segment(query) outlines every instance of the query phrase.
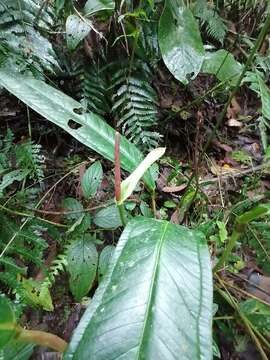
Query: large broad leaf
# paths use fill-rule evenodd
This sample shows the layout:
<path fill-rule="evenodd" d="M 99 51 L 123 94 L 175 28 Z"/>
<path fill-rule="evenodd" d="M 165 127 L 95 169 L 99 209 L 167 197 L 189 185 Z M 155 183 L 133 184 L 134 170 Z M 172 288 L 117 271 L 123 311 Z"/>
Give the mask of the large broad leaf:
<path fill-rule="evenodd" d="M 0 72 L 0 84 L 30 107 L 49 120 L 64 129 L 79 141 L 113 162 L 114 157 L 115 130 L 111 127 L 100 117 L 93 113 L 82 113 L 81 104 L 70 97 L 41 81 L 18 74 L 12 74 L 3 68 Z M 132 172 L 142 160 L 143 156 L 137 148 L 125 138 L 121 137 L 120 153 L 121 159 L 121 166 L 127 171 Z M 149 171 L 144 176 L 144 180 L 148 188 L 152 190 L 156 187 Z"/>
<path fill-rule="evenodd" d="M 99 11 L 106 10 L 114 10 L 115 6 L 115 1 L 111 0 L 88 0 L 85 5 L 84 9 L 84 13 L 87 15 L 92 15 L 95 13 Z"/>
<path fill-rule="evenodd" d="M 159 24 L 159 44 L 164 62 L 172 74 L 180 81 L 185 84 L 187 83 L 190 78 L 195 78 L 201 69 L 204 57 L 204 49 L 198 25 L 191 11 L 187 9 L 181 0 L 166 0 L 164 10 L 161 16 Z"/>
<path fill-rule="evenodd" d="M 82 40 L 87 36 L 91 29 L 91 25 L 78 16 L 76 15 L 70 15 L 67 19 L 66 24 L 66 28 L 67 44 L 69 49 L 74 51 L 80 42 Z"/>
<path fill-rule="evenodd" d="M 202 72 L 211 74 L 216 76 L 220 81 L 229 83 L 235 86 L 241 73 L 243 67 L 240 63 L 236 61 L 233 55 L 227 51 L 223 49 L 213 52 L 206 52 L 205 59 L 202 68 Z"/>
<path fill-rule="evenodd" d="M 212 358 L 212 281 L 210 259 L 206 242 L 202 234 L 168 222 L 153 219 L 137 218 L 128 224 L 119 241 L 104 278 L 91 303 L 74 334 L 64 359 L 85 360 L 143 360 L 180 360 L 190 359 L 207 360 Z"/>
<path fill-rule="evenodd" d="M 25 63 L 32 64 L 39 68 L 41 67 L 49 71 L 59 70 L 59 65 L 56 54 L 53 49 L 52 45 L 43 34 L 43 29 L 46 33 L 52 29 L 54 22 L 53 8 L 47 3 L 41 12 L 42 0 L 19 0 L 21 1 L 0 0 L 0 44 L 6 43 L 13 53 L 19 54 L 23 56 Z M 15 65 L 12 60 L 12 65 Z"/>

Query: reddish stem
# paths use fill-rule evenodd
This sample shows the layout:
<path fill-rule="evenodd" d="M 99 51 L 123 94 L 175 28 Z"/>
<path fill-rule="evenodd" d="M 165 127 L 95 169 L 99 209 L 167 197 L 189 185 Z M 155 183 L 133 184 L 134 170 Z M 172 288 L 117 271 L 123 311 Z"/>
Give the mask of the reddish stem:
<path fill-rule="evenodd" d="M 120 133 L 116 131 L 115 136 L 115 147 L 114 151 L 115 171 L 115 197 L 117 202 L 121 200 L 121 177 L 120 150 Z"/>

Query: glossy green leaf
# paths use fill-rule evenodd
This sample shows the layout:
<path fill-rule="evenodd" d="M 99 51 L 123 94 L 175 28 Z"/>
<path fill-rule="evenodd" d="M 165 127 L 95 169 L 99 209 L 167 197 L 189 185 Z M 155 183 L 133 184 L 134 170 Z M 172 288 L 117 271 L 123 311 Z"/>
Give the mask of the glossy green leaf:
<path fill-rule="evenodd" d="M 87 199 L 91 198 L 95 195 L 98 188 L 102 180 L 103 174 L 102 166 L 101 165 L 100 161 L 97 161 L 91 165 L 85 172 L 83 176 L 81 184 L 84 197 Z"/>
<path fill-rule="evenodd" d="M 235 85 L 242 70 L 242 65 L 236 61 L 233 55 L 227 51 L 222 49 L 215 52 L 206 52 L 205 57 L 201 71 L 204 73 L 208 73 L 214 75 L 221 81 L 230 83 L 231 85 Z"/>
<path fill-rule="evenodd" d="M 96 276 L 97 267 L 98 263 L 98 255 L 93 239 L 89 234 L 85 234 L 82 238 L 76 241 L 68 248 L 67 257 L 67 263 L 68 261 L 67 269 L 70 276 L 69 281 L 70 289 L 76 301 L 80 301 L 83 296 L 87 295 L 92 286 Z"/>
<path fill-rule="evenodd" d="M 12 74 L 6 70 L 0 68 L 0 84 L 26 104 L 31 108 L 55 124 L 62 128 L 79 141 L 94 150 L 107 159 L 114 161 L 115 130 L 111 127 L 99 116 L 93 113 L 82 113 L 83 111 L 80 103 L 59 91 L 42 81 L 17 74 Z M 143 155 L 134 144 L 130 143 L 126 138 L 122 136 L 120 148 L 121 166 L 129 172 L 133 171 L 143 159 Z M 155 184 L 149 170 L 144 176 L 145 183 L 151 191 L 155 188 Z"/>
<path fill-rule="evenodd" d="M 122 222 L 119 213 L 118 209 L 115 204 L 105 208 L 101 210 L 96 213 L 93 220 L 95 224 L 96 225 L 101 228 L 108 229 L 114 229 L 122 225 Z"/>
<path fill-rule="evenodd" d="M 67 45 L 70 50 L 75 50 L 76 48 L 80 42 L 82 40 L 87 36 L 91 29 L 91 25 L 78 16 L 76 15 L 69 15 L 66 21 L 66 27 Z"/>
<path fill-rule="evenodd" d="M 103 248 L 99 256 L 98 271 L 98 279 L 100 283 L 103 279 L 107 271 L 109 263 L 113 254 L 115 250 L 115 247 L 111 245 L 108 245 Z"/>
<path fill-rule="evenodd" d="M 121 182 L 121 198 L 119 202 L 117 203 L 121 204 L 130 196 L 136 187 L 139 181 L 147 170 L 149 169 L 151 165 L 157 161 L 158 159 L 164 155 L 166 148 L 159 148 L 152 150 L 144 159 L 139 165 L 125 180 Z"/>
<path fill-rule="evenodd" d="M 162 56 L 166 66 L 175 77 L 184 84 L 187 84 L 190 78 L 195 78 L 201 70 L 204 58 L 204 49 L 198 25 L 190 9 L 186 8 L 182 0 L 166 0 L 164 9 L 159 22 L 159 44 Z"/>
<path fill-rule="evenodd" d="M 0 349 L 4 347 L 15 335 L 16 331 L 15 329 L 16 325 L 16 321 L 14 313 L 8 300 L 8 299 L 3 296 L 0 295 Z"/>
<path fill-rule="evenodd" d="M 168 222 L 154 219 L 146 219 L 141 217 L 129 222 L 118 243 L 106 274 L 74 334 L 64 358 L 66 360 L 118 360 L 122 359 L 133 360 L 174 360 L 199 359 L 208 360 L 212 359 L 212 276 L 210 259 L 206 242 L 202 234 Z"/>
<path fill-rule="evenodd" d="M 9 344 L 4 347 L 1 355 L 1 349 L 0 352 L 0 359 L 9 360 L 28 360 L 31 356 L 33 352 L 34 345 L 32 344 L 27 344 L 19 343 L 15 341 L 12 340 Z M 1 357 L 2 354 L 2 359 Z"/>
<path fill-rule="evenodd" d="M 114 10 L 115 6 L 115 1 L 111 0 L 88 0 L 85 5 L 84 9 L 84 13 L 87 15 L 92 15 L 97 12 L 104 10 Z"/>

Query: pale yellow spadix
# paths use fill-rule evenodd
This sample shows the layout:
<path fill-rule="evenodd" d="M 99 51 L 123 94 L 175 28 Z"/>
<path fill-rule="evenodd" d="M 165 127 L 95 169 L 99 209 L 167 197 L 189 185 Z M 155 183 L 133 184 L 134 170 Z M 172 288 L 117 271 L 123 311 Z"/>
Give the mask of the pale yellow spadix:
<path fill-rule="evenodd" d="M 150 167 L 151 165 L 164 155 L 166 148 L 161 148 L 161 147 L 153 150 L 149 153 L 139 165 L 125 180 L 121 182 L 121 198 L 118 204 L 121 204 L 131 195 L 137 184 L 144 174 Z"/>

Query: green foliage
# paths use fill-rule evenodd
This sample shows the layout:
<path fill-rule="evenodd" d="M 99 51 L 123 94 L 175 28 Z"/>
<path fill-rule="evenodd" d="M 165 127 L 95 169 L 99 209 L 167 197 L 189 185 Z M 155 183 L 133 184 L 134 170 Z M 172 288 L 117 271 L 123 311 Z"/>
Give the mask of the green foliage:
<path fill-rule="evenodd" d="M 186 8 L 181 0 L 174 1 L 170 0 L 166 0 L 164 9 L 159 21 L 159 44 L 163 60 L 170 71 L 176 78 L 184 84 L 187 84 L 189 80 L 195 78 L 200 71 L 203 63 L 205 53 L 198 25 L 190 9 Z"/>
<path fill-rule="evenodd" d="M 28 360 L 31 356 L 33 352 L 33 349 L 34 345 L 30 344 L 23 344 L 15 341 L 11 341 L 9 344 L 4 347 L 4 349 L 0 350 L 0 359 L 3 360 L 15 360 L 13 359 L 20 360 Z"/>
<path fill-rule="evenodd" d="M 114 146 L 115 130 L 106 124 L 104 120 L 94 113 L 80 114 L 81 104 L 61 92 L 39 80 L 31 79 L 27 79 L 23 76 L 14 76 L 8 71 L 4 70 L 0 70 L 0 83 L 7 89 L 35 110 L 52 122 L 61 127 L 82 143 L 96 151 L 106 158 L 112 160 L 114 159 Z M 131 143 L 122 136 L 120 149 L 121 157 L 121 166 L 131 173 L 142 159 L 142 154 L 135 145 Z M 147 186 L 151 191 L 156 187 L 149 171 L 144 176 L 144 180 Z"/>
<path fill-rule="evenodd" d="M 195 5 L 194 12 L 195 16 L 199 18 L 202 27 L 204 27 L 208 36 L 219 42 L 223 44 L 227 31 L 227 27 L 222 19 L 219 15 L 217 11 L 217 6 L 211 4 L 206 0 L 198 0 Z"/>
<path fill-rule="evenodd" d="M 59 66 L 56 55 L 51 44 L 44 34 L 50 30 L 53 25 L 54 19 L 54 15 L 51 7 L 47 5 L 46 9 L 42 9 L 43 0 L 27 0 L 17 1 L 1 0 L 0 5 L 0 39 L 7 52 L 3 51 L 3 47 L 1 45 L 1 56 L 7 56 L 11 53 L 15 55 L 12 59 L 7 59 L 9 65 L 20 70 L 24 69 L 25 67 L 32 68 L 36 71 L 46 70 L 52 72 L 59 68 Z M 18 62 L 20 63 L 18 67 Z"/>
<path fill-rule="evenodd" d="M 236 61 L 233 55 L 227 51 L 222 49 L 214 52 L 206 52 L 205 59 L 202 68 L 202 72 L 210 74 L 215 75 L 219 81 L 227 83 L 231 85 L 236 85 L 239 75 L 242 69 L 242 65 Z"/>
<path fill-rule="evenodd" d="M 83 234 L 81 238 L 75 240 L 69 247 L 67 253 L 67 269 L 70 276 L 69 281 L 70 289 L 76 301 L 80 301 L 83 296 L 87 295 L 92 286 L 96 276 L 98 261 L 98 254 L 94 243 L 94 239 L 88 234 Z"/>
<path fill-rule="evenodd" d="M 212 338 L 211 329 L 212 307 L 212 288 L 210 260 L 206 243 L 201 233 L 195 232 L 183 227 L 153 219 L 140 218 L 133 219 L 126 227 L 118 243 L 106 274 L 89 306 L 82 320 L 74 334 L 64 359 L 84 359 L 88 357 L 90 352 L 93 359 L 97 358 L 109 360 L 119 358 L 124 354 L 129 360 L 142 358 L 151 359 L 202 359 L 212 359 Z M 187 323 L 190 329 L 187 334 Z"/>
<path fill-rule="evenodd" d="M 269 256 L 270 246 L 270 227 L 268 219 L 266 222 L 258 221 L 252 223 L 247 230 L 246 235 L 247 242 L 250 247 L 254 250 L 257 264 L 266 272 L 270 272 L 270 260 Z"/>
<path fill-rule="evenodd" d="M 246 316 L 249 321 L 260 331 L 264 334 L 268 336 L 269 336 L 270 332 L 270 310 L 268 305 L 264 304 L 257 300 L 253 299 L 250 299 L 245 301 L 240 304 L 240 310 L 243 315 Z"/>
<path fill-rule="evenodd" d="M 226 40 L 227 27 L 222 17 L 235 9 L 258 5 L 260 1 L 223 2 L 168 0 L 118 1 L 105 0 L 83 1 L 59 0 L 54 1 L 32 0 L 13 1 L 0 0 L 0 84 L 32 109 L 108 160 L 114 161 L 115 131 L 112 125 L 121 131 L 120 152 L 121 167 L 132 175 L 122 173 L 121 196 L 108 201 L 106 183 L 98 192 L 103 176 L 102 164 L 89 153 L 90 162 L 95 161 L 83 174 L 76 175 L 76 186 L 59 186 L 61 179 L 56 181 L 38 204 L 54 189 L 55 210 L 38 209 L 32 212 L 26 204 L 37 208 L 37 194 L 46 178 L 41 147 L 29 140 L 16 143 L 11 130 L 0 141 L 0 197 L 5 201 L 0 214 L 0 274 L 1 290 L 16 298 L 24 306 L 28 304 L 49 311 L 53 310 L 53 301 L 50 292 L 58 297 L 58 290 L 80 303 L 85 295 L 94 297 L 74 335 L 64 359 L 163 359 L 209 359 L 220 354 L 216 340 L 212 338 L 212 268 L 206 241 L 201 233 L 160 219 L 183 222 L 196 227 L 203 220 L 201 227 L 209 236 L 214 263 L 216 254 L 219 259 L 213 270 L 234 271 L 228 265 L 233 257 L 239 259 L 233 252 L 238 242 L 246 237 L 249 245 L 255 251 L 257 263 L 264 271 L 269 271 L 269 206 L 260 203 L 260 199 L 238 204 L 229 212 L 215 210 L 216 206 L 192 182 L 184 194 L 162 193 L 163 184 L 158 183 L 160 191 L 155 195 L 155 182 L 159 176 L 158 167 L 147 169 L 159 156 L 150 160 L 142 155 L 159 144 L 161 130 L 167 130 L 166 143 L 178 129 L 192 135 L 187 140 L 192 147 L 195 126 L 193 115 L 184 123 L 170 123 L 172 109 L 196 105 L 204 118 L 208 109 L 207 94 L 214 95 L 210 87 L 190 105 L 185 103 L 194 93 L 193 88 L 217 81 L 217 86 L 223 86 L 225 98 L 228 89 L 233 91 L 244 68 L 228 50 L 228 44 L 235 35 L 232 30 Z M 268 79 L 270 67 L 268 55 L 256 57 L 256 71 L 250 65 L 245 81 L 261 100 L 260 116 L 257 120 L 264 148 L 269 149 L 267 135 L 270 118 Z M 185 165 L 187 156 L 167 164 L 174 169 L 167 178 L 169 185 L 180 185 L 193 171 L 191 164 Z M 238 309 L 263 333 L 262 316 L 270 317 L 266 309 L 256 304 L 243 303 Z M 250 34 L 244 34 L 238 22 L 236 27 L 239 33 L 236 40 L 241 53 L 233 52 L 238 59 L 245 59 L 247 47 L 253 48 L 253 38 L 257 31 L 254 25 Z M 218 128 L 211 121 L 221 107 L 216 100 L 203 129 Z M 252 161 L 241 149 L 229 156 L 245 165 Z M 140 193 L 125 203 L 142 177 L 151 195 L 139 187 Z M 69 282 L 69 289 L 58 287 L 57 277 L 64 271 Z M 15 343 L 13 353 L 10 348 L 1 350 L 0 357 L 17 357 Z M 184 97 L 184 87 L 200 73 L 205 75 L 190 84 Z M 38 73 L 47 71 L 40 81 L 29 76 L 29 69 L 36 78 Z M 40 188 L 24 189 L 36 180 Z M 191 208 L 198 219 L 187 220 Z M 29 352 L 21 348 L 23 360 L 29 358 Z M 71 164 L 74 158 L 68 159 L 64 154 L 64 162 Z M 214 42 L 215 46 L 203 43 L 202 39 Z M 197 185 L 201 185 L 200 174 L 196 174 Z M 160 61 L 162 55 L 163 60 L 174 80 Z M 61 60 L 61 65 L 53 49 L 52 42 Z M 111 168 L 107 181 L 111 187 Z M 80 147 L 78 152 L 77 157 L 84 157 Z M 65 169 L 67 174 L 73 176 L 73 170 Z M 51 257 L 51 240 L 55 248 Z M 107 171 L 109 166 L 105 161 L 103 169 Z M 230 221 L 235 216 L 235 223 L 232 228 Z M 54 224 L 64 231 L 56 232 Z M 239 260 L 237 272 L 244 263 Z M 50 236 L 50 231 L 55 232 L 58 236 Z M 68 144 L 68 134 L 63 140 Z M 222 305 L 218 310 L 223 315 Z M 73 99 L 60 89 L 72 95 Z"/>
<path fill-rule="evenodd" d="M 93 220 L 96 226 L 106 229 L 115 229 L 121 226 L 122 224 L 120 216 L 117 208 L 115 204 L 105 208 L 97 212 L 94 217 Z"/>
<path fill-rule="evenodd" d="M 28 178 L 41 182 L 44 177 L 44 157 L 41 153 L 41 146 L 32 142 L 29 139 L 22 143 L 14 144 L 14 136 L 9 128 L 6 135 L 4 138 L 0 136 L 0 176 L 2 176 L 2 180 L 0 182 L 0 197 L 3 196 L 4 190 L 16 181 L 26 180 Z"/>
<path fill-rule="evenodd" d="M 70 15 L 67 19 L 66 23 L 66 27 L 67 45 L 69 50 L 75 50 L 78 45 L 87 35 L 90 32 L 91 28 L 90 21 L 88 24 L 87 20 L 83 19 L 76 15 Z"/>
<path fill-rule="evenodd" d="M 92 15 L 97 12 L 104 10 L 114 10 L 115 4 L 116 3 L 112 0 L 88 0 L 85 5 L 84 8 L 84 13 L 89 16 L 90 15 Z"/>
<path fill-rule="evenodd" d="M 100 253 L 99 257 L 98 268 L 98 279 L 99 283 L 103 280 L 106 273 L 108 269 L 109 263 L 114 253 L 115 249 L 115 247 L 111 245 L 107 245 L 109 246 L 105 246 Z"/>
<path fill-rule="evenodd" d="M 270 92 L 268 87 L 265 83 L 263 78 L 263 74 L 259 71 L 252 72 L 247 72 L 245 77 L 244 82 L 249 84 L 250 89 L 256 93 L 261 101 L 262 106 L 261 111 L 262 116 L 258 117 L 257 121 L 259 129 L 264 150 L 266 151 L 268 144 L 268 140 L 267 131 L 270 127 Z"/>
<path fill-rule="evenodd" d="M 117 126 L 122 128 L 122 132 L 134 143 L 144 150 L 148 150 L 156 147 L 159 141 L 160 137 L 158 133 L 153 131 L 157 124 L 157 96 L 155 91 L 151 84 L 151 75 L 147 73 L 147 69 L 141 69 L 139 68 L 131 74 L 129 69 L 120 70 L 115 73 L 112 78 L 113 104 L 112 110 L 117 119 L 118 119 Z"/>
<path fill-rule="evenodd" d="M 102 116 L 109 114 L 110 110 L 109 100 L 108 87 L 106 76 L 106 68 L 98 66 L 98 65 L 94 63 L 90 65 L 86 64 L 80 77 L 81 81 L 82 87 L 80 99 L 83 106 L 86 110 L 92 111 Z"/>
<path fill-rule="evenodd" d="M 16 322 L 15 318 L 14 313 L 9 302 L 6 297 L 0 295 L 0 349 L 4 347 L 11 339 L 15 334 L 15 328 Z"/>
<path fill-rule="evenodd" d="M 0 249 L 1 253 L 0 262 L 0 266 L 1 270 L 0 275 L 0 282 L 17 293 L 26 303 L 30 303 L 32 305 L 41 305 L 43 300 L 42 297 L 43 294 L 39 294 L 39 283 L 31 283 L 27 282 L 28 273 L 28 269 L 31 265 L 35 265 L 46 274 L 46 270 L 44 266 L 43 258 L 44 252 L 47 248 L 47 243 L 43 238 L 43 233 L 47 230 L 41 227 L 33 221 L 22 228 L 4 214 L 0 213 Z M 37 297 L 34 298 L 31 294 L 37 293 Z"/>
<path fill-rule="evenodd" d="M 81 184 L 83 193 L 85 198 L 88 199 L 94 197 L 101 182 L 102 181 L 103 173 L 102 167 L 100 162 L 98 161 L 97 161 L 91 165 L 85 172 L 82 178 Z"/>

